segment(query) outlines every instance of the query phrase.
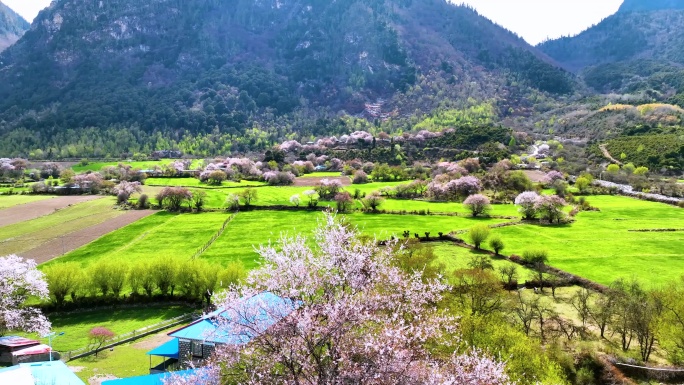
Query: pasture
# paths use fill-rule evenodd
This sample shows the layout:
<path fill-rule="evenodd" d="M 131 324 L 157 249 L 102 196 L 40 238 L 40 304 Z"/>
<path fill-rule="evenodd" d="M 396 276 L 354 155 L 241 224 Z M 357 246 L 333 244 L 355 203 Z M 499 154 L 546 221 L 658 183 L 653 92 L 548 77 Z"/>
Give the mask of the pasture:
<path fill-rule="evenodd" d="M 148 260 L 163 257 L 189 258 L 215 234 L 231 213 L 171 214 L 162 212 L 143 219 L 107 235 L 58 259 L 58 261 L 76 261 L 86 266 L 101 258 L 124 259 L 131 261 Z M 311 235 L 311 231 L 322 217 L 321 212 L 293 211 L 252 211 L 238 213 L 222 234 L 201 257 L 215 263 L 225 265 L 233 261 L 240 261 L 249 269 L 257 265 L 257 255 L 253 247 L 277 241 L 282 233 Z M 435 237 L 439 231 L 446 233 L 456 230 L 465 230 L 478 223 L 495 224 L 507 221 L 498 219 L 475 219 L 463 217 L 441 216 L 419 216 L 353 213 L 344 216 L 364 234 L 382 239 L 386 239 L 393 235 L 399 237 L 406 229 L 423 237 L 425 232 L 430 232 Z"/>
<path fill-rule="evenodd" d="M 468 264 L 472 258 L 478 255 L 487 254 L 480 251 L 472 250 L 445 243 L 436 245 L 432 247 L 437 258 L 435 263 L 443 265 L 444 269 L 444 273 L 447 278 L 451 277 L 456 270 L 465 269 L 469 268 Z M 503 258 L 499 258 L 493 257 L 491 261 L 494 268 L 494 273 L 499 275 L 498 271 L 501 267 L 513 265 L 517 266 L 518 276 L 518 282 L 522 284 L 527 280 L 532 280 L 535 276 L 533 270 L 518 265 Z M 489 248 L 483 246 L 483 250 Z"/>
<path fill-rule="evenodd" d="M 600 208 L 600 212 L 580 212 L 573 224 L 561 226 L 522 225 L 496 229 L 491 232 L 499 235 L 506 245 L 505 254 L 520 254 L 529 249 L 546 249 L 549 253 L 550 265 L 603 284 L 608 284 L 619 278 L 636 278 L 649 287 L 656 287 L 673 280 L 684 274 L 684 229 L 684 210 L 663 204 L 643 201 L 619 196 L 593 196 L 588 198 L 592 205 Z M 681 231 L 653 232 L 637 232 L 629 230 L 650 230 L 664 228 L 677 229 Z"/>

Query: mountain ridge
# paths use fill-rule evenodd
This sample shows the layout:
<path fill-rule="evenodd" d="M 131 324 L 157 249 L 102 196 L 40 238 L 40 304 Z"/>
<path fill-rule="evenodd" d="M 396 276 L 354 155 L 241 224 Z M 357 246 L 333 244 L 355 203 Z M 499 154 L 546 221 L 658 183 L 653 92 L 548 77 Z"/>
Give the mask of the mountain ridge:
<path fill-rule="evenodd" d="M 15 43 L 23 35 L 25 31 L 29 29 L 30 24 L 13 10 L 1 1 L 0 2 L 0 53 L 8 47 Z"/>
<path fill-rule="evenodd" d="M 435 109 L 466 108 L 478 103 L 492 103 L 501 114 L 526 114 L 540 94 L 567 94 L 577 86 L 575 79 L 545 54 L 468 8 L 437 0 L 340 0 L 333 2 L 318 0 L 238 0 L 225 4 L 217 0 L 153 0 L 142 3 L 130 0 L 112 0 L 104 3 L 60 0 L 41 13 L 22 39 L 0 56 L 0 127 L 0 135 L 7 135 L 20 128 L 30 131 L 33 143 L 64 134 L 65 129 L 124 127 L 137 126 L 145 135 L 161 132 L 174 134 L 220 132 L 242 137 L 254 127 L 268 133 L 267 139 L 253 139 L 259 143 L 281 139 L 288 134 L 307 135 L 344 129 L 315 124 L 348 114 L 375 120 L 389 120 L 394 127 L 404 127 L 413 115 L 429 113 Z M 367 105 L 381 100 L 382 114 L 368 114 Z"/>

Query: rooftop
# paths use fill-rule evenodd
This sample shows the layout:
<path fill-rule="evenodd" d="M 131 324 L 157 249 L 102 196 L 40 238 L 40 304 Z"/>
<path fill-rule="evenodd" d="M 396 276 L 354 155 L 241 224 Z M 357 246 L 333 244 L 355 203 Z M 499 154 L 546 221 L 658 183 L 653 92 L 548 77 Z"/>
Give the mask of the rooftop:
<path fill-rule="evenodd" d="M 85 385 L 62 361 L 45 362 L 27 363 L 0 369 L 0 384 L 23 385 Z"/>

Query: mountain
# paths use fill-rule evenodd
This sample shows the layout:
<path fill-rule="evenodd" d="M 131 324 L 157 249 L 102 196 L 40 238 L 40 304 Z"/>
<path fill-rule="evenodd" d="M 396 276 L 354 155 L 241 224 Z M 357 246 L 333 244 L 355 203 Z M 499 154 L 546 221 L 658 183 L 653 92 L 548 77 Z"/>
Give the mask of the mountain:
<path fill-rule="evenodd" d="M 619 13 L 639 11 L 671 10 L 678 9 L 684 9 L 684 0 L 625 0 L 619 9 Z"/>
<path fill-rule="evenodd" d="M 474 10 L 439 0 L 228 0 L 114 0 L 104 1 L 56 0 L 38 16 L 23 38 L 0 56 L 0 135 L 7 139 L 0 153 L 22 148 L 46 147 L 45 139 L 60 147 L 81 139 L 72 138 L 87 128 L 116 129 L 115 138 L 135 150 L 136 143 L 159 133 L 173 141 L 187 135 L 216 133 L 233 135 L 235 143 L 250 135 L 250 145 L 264 146 L 291 133 L 304 136 L 351 129 L 337 117 L 348 115 L 390 122 L 382 124 L 404 129 L 413 115 L 429 113 L 436 109 L 465 108 L 482 103 L 493 105 L 498 114 L 527 113 L 541 96 L 572 93 L 577 81 L 546 55 L 527 44 L 524 40 L 477 14 Z M 161 146 L 160 139 L 148 146 Z M 120 134 L 125 127 L 130 135 Z"/>
<path fill-rule="evenodd" d="M 598 92 L 636 95 L 638 102 L 668 102 L 684 106 L 684 74 L 684 0 L 626 0 L 617 13 L 574 37 L 566 37 L 542 43 L 537 47 L 568 69 L 581 75 L 586 84 Z"/>
<path fill-rule="evenodd" d="M 7 6 L 0 1 L 0 53 L 18 40 L 30 26 L 28 22 Z"/>

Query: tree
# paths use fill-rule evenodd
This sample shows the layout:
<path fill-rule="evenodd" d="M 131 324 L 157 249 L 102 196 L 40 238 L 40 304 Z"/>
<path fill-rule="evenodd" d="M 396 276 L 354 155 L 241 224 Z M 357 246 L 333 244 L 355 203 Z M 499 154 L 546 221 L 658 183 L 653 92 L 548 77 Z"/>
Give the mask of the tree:
<path fill-rule="evenodd" d="M 178 267 L 177 266 L 177 260 L 170 258 L 161 258 L 152 263 L 151 268 L 155 283 L 155 286 L 160 290 L 162 295 L 165 296 L 170 293 L 173 297 L 173 292 L 177 282 Z"/>
<path fill-rule="evenodd" d="M 291 196 L 289 200 L 295 207 L 299 207 L 300 203 L 300 198 L 299 194 L 294 194 L 296 195 Z"/>
<path fill-rule="evenodd" d="M 487 214 L 491 208 L 490 204 L 490 200 L 485 196 L 481 194 L 474 194 L 476 195 L 471 195 L 466 198 L 463 204 L 465 208 L 469 210 L 472 216 L 475 217 Z"/>
<path fill-rule="evenodd" d="M 62 184 L 67 185 L 71 185 L 74 183 L 74 179 L 76 175 L 74 171 L 71 169 L 65 169 L 60 172 L 60 180 Z"/>
<path fill-rule="evenodd" d="M 252 188 L 247 188 L 239 194 L 240 197 L 243 202 L 245 207 L 250 207 L 253 202 L 257 201 L 258 197 L 258 193 L 256 189 Z"/>
<path fill-rule="evenodd" d="M 353 204 L 354 200 L 351 195 L 348 192 L 344 191 L 337 194 L 336 194 L 334 199 L 337 205 L 337 208 L 338 212 L 345 212 L 349 210 Z"/>
<path fill-rule="evenodd" d="M 40 300 L 47 300 L 49 295 L 48 286 L 43 273 L 37 270 L 35 260 L 25 260 L 15 255 L 0 257 L 0 337 L 10 331 L 19 330 L 26 332 L 36 332 L 43 335 L 49 332 L 51 326 L 49 321 L 41 314 L 40 310 L 25 305 L 30 298 L 36 298 Z"/>
<path fill-rule="evenodd" d="M 364 199 L 362 201 L 365 207 L 373 211 L 377 211 L 378 207 L 381 206 L 384 201 L 384 198 L 377 192 L 373 192 L 370 194 Z"/>
<path fill-rule="evenodd" d="M 193 190 L 191 194 L 192 196 L 192 203 L 197 212 L 199 212 L 203 209 L 207 197 L 207 193 L 205 191 L 199 190 Z"/>
<path fill-rule="evenodd" d="M 582 288 L 575 293 L 572 297 L 570 302 L 574 309 L 576 310 L 583 327 L 586 327 L 586 324 L 591 315 L 591 300 L 593 296 L 591 291 L 584 288 Z"/>
<path fill-rule="evenodd" d="M 212 185 L 219 186 L 227 179 L 227 175 L 224 171 L 220 170 L 215 170 L 208 174 L 207 180 L 208 184 Z"/>
<path fill-rule="evenodd" d="M 79 271 L 81 267 L 78 263 L 72 262 L 68 262 L 66 263 L 58 263 L 47 266 L 44 270 L 45 277 L 49 288 L 50 294 L 57 306 L 60 307 L 64 304 L 65 299 L 77 286 L 80 277 L 73 272 Z"/>
<path fill-rule="evenodd" d="M 471 315 L 488 316 L 495 312 L 501 311 L 505 301 L 505 293 L 501 286 L 501 283 L 492 271 L 478 268 L 472 269 L 457 270 L 454 274 L 453 292 L 462 309 L 469 311 Z"/>
<path fill-rule="evenodd" d="M 501 266 L 498 271 L 501 276 L 502 281 L 506 287 L 506 288 L 511 289 L 517 282 L 518 276 L 517 269 L 516 265 L 512 264 L 506 264 L 508 265 Z"/>
<path fill-rule="evenodd" d="M 437 310 L 435 303 L 440 301 L 448 286 L 439 280 L 424 280 L 420 274 L 408 274 L 392 264 L 394 247 L 382 247 L 360 241 L 358 232 L 338 222 L 328 214 L 324 223 L 315 233 L 316 248 L 310 248 L 306 238 L 283 236 L 278 247 L 261 247 L 258 251 L 263 261 L 261 267 L 251 272 L 244 284 L 225 293 L 216 305 L 228 312 L 221 327 L 236 333 L 248 333 L 254 337 L 248 345 L 226 345 L 219 347 L 214 355 L 212 368 L 220 371 L 220 376 L 236 383 L 248 384 L 279 383 L 432 384 L 447 381 L 467 385 L 485 383 L 495 385 L 509 383 L 504 366 L 474 351 L 444 359 L 432 355 L 425 345 L 428 341 L 447 347 L 453 344 L 456 318 Z M 263 308 L 252 310 L 245 299 L 265 290 L 284 299 L 271 311 L 289 315 L 268 328 L 255 327 L 253 314 Z"/>
<path fill-rule="evenodd" d="M 368 182 L 368 175 L 362 170 L 357 170 L 354 174 L 352 182 L 354 184 L 364 184 Z"/>
<path fill-rule="evenodd" d="M 134 293 L 137 294 L 139 287 L 150 298 L 151 298 L 156 288 L 155 278 L 151 264 L 146 262 L 141 262 L 137 264 L 130 270 L 128 279 Z"/>
<path fill-rule="evenodd" d="M 537 275 L 537 282 L 542 290 L 543 292 L 543 276 L 547 269 L 546 265 L 549 259 L 547 251 L 539 249 L 537 250 L 526 250 L 523 254 L 522 259 L 525 264 L 529 265 L 536 271 Z"/>
<path fill-rule="evenodd" d="M 534 206 L 535 209 L 539 214 L 542 220 L 546 220 L 550 223 L 559 223 L 565 216 L 563 209 L 567 204 L 564 199 L 556 195 L 550 195 L 552 196 L 543 195 L 537 200 Z"/>
<path fill-rule="evenodd" d="M 497 236 L 493 237 L 489 240 L 489 245 L 491 248 L 495 253 L 495 254 L 500 255 L 500 253 L 505 247 L 504 243 L 501 239 L 500 237 Z"/>
<path fill-rule="evenodd" d="M 127 203 L 133 193 L 142 193 L 142 187 L 140 182 L 121 181 L 120 183 L 115 186 L 112 190 L 113 194 L 116 196 L 118 201 L 123 204 Z"/>
<path fill-rule="evenodd" d="M 590 181 L 586 178 L 584 177 L 578 177 L 575 182 L 575 186 L 578 188 L 581 193 L 585 193 L 590 185 Z"/>
<path fill-rule="evenodd" d="M 520 206 L 519 212 L 523 215 L 523 218 L 527 220 L 531 220 L 536 217 L 537 213 L 536 205 L 540 198 L 540 196 L 535 192 L 531 191 L 527 191 L 518 195 L 515 200 L 515 205 Z"/>
<path fill-rule="evenodd" d="M 468 235 L 471 241 L 475 248 L 479 250 L 482 243 L 486 241 L 489 236 L 490 232 L 490 228 L 485 225 L 478 225 L 473 227 L 469 230 Z"/>
<path fill-rule="evenodd" d="M 102 326 L 98 326 L 91 329 L 88 334 L 90 343 L 94 345 L 95 355 L 97 357 L 100 351 L 101 347 L 105 345 L 109 341 L 114 338 L 115 334 L 110 330 Z"/>
<path fill-rule="evenodd" d="M 126 278 L 128 274 L 128 265 L 109 260 L 101 260 L 89 268 L 89 273 L 93 286 L 99 290 L 103 296 L 107 296 L 111 290 L 115 298 L 118 297 L 126 281 Z"/>
<path fill-rule="evenodd" d="M 192 200 L 192 194 L 187 188 L 181 187 L 165 187 L 157 194 L 156 198 L 160 206 L 165 208 L 171 211 L 180 211 L 184 202 Z"/>
<path fill-rule="evenodd" d="M 611 174 L 617 174 L 620 170 L 620 166 L 616 164 L 610 164 L 606 169 L 607 172 Z"/>

